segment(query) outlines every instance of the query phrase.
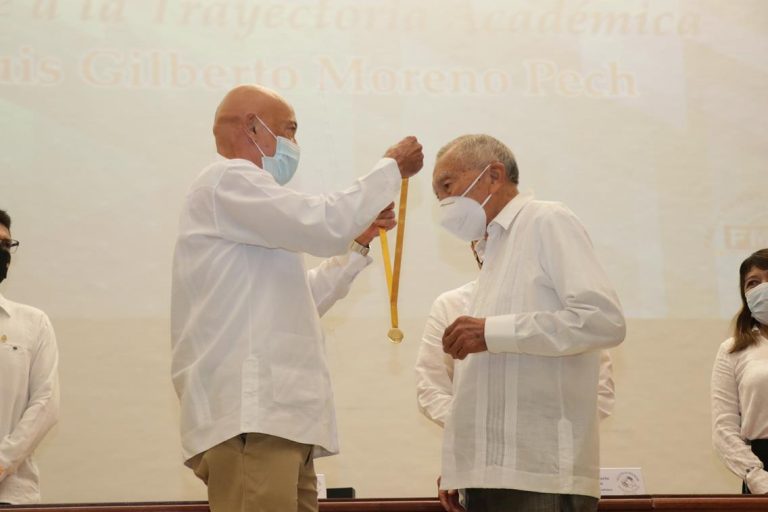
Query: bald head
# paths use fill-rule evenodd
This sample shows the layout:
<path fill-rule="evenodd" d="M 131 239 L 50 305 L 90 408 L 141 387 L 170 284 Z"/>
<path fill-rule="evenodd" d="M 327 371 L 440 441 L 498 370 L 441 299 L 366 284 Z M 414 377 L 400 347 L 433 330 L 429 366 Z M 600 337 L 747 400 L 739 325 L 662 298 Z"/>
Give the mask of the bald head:
<path fill-rule="evenodd" d="M 218 152 L 228 158 L 242 158 L 253 161 L 257 165 L 261 165 L 261 156 L 273 156 L 275 149 L 275 136 L 282 136 L 294 141 L 297 127 L 294 111 L 288 102 L 275 91 L 259 85 L 240 85 L 229 91 L 222 100 L 216 111 L 213 130 Z"/>

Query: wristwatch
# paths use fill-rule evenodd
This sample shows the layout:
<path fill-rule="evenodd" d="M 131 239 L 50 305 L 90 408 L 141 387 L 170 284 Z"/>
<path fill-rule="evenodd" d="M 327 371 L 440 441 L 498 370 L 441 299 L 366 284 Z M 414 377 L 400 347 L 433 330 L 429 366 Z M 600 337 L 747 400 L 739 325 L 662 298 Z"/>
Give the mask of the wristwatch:
<path fill-rule="evenodd" d="M 367 256 L 369 252 L 370 248 L 361 244 L 354 240 L 350 243 L 349 250 L 352 251 L 356 252 L 363 256 Z"/>

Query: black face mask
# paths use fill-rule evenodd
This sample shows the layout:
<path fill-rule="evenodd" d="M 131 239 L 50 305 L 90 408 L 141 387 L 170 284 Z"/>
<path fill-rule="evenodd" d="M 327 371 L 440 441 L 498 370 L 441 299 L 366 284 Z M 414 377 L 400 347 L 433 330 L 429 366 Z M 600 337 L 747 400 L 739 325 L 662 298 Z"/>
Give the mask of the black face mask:
<path fill-rule="evenodd" d="M 0 249 L 0 284 L 7 276 L 8 267 L 11 260 L 11 255 L 7 250 Z"/>

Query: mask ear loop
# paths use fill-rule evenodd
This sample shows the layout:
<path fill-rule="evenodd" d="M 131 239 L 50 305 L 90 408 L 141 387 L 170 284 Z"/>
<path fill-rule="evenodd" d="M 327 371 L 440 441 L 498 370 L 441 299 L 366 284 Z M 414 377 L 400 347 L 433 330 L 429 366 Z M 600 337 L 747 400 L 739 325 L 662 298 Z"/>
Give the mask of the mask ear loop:
<path fill-rule="evenodd" d="M 263 122 L 259 116 L 255 116 L 256 118 L 276 140 L 277 138 L 277 137 L 267 125 L 267 124 Z"/>
<path fill-rule="evenodd" d="M 265 153 L 256 142 L 249 134 L 250 133 L 246 130 L 245 129 L 245 133 L 247 137 L 259 151 L 261 153 L 262 157 L 266 157 L 267 155 Z M 258 121 L 271 133 L 272 133 L 269 129 L 258 116 L 255 116 Z M 251 131 L 253 131 L 255 135 L 256 127 L 255 125 L 251 127 Z"/>
<path fill-rule="evenodd" d="M 489 163 L 473 181 L 461 195 L 461 197 L 463 197 L 472 189 L 487 170 L 490 166 L 490 164 Z"/>
<path fill-rule="evenodd" d="M 263 122 L 259 116 L 255 116 L 256 118 L 261 124 L 275 139 L 279 143 L 281 139 L 285 141 L 290 145 L 294 147 L 298 148 L 298 145 L 294 142 L 284 137 L 279 137 L 273 133 L 267 124 Z M 266 156 L 262 149 L 253 141 L 263 156 Z M 253 129 L 255 133 L 255 125 Z"/>

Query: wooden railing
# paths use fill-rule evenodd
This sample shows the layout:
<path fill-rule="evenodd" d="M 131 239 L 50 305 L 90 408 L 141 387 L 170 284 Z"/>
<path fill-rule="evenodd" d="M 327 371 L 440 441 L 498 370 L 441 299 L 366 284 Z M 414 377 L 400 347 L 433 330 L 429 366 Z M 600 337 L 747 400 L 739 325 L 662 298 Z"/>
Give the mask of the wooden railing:
<path fill-rule="evenodd" d="M 698 511 L 712 512 L 755 511 L 768 512 L 768 496 L 714 495 L 651 495 L 628 497 L 605 497 L 600 500 L 599 511 L 618 511 L 627 512 L 656 510 L 669 512 Z M 206 502 L 147 502 L 143 503 L 54 504 L 0 507 L 1 512 L 195 512 L 210 512 Z M 320 512 L 444 512 L 437 499 L 431 498 L 401 498 L 399 499 L 371 499 L 321 500 L 320 505 Z"/>

